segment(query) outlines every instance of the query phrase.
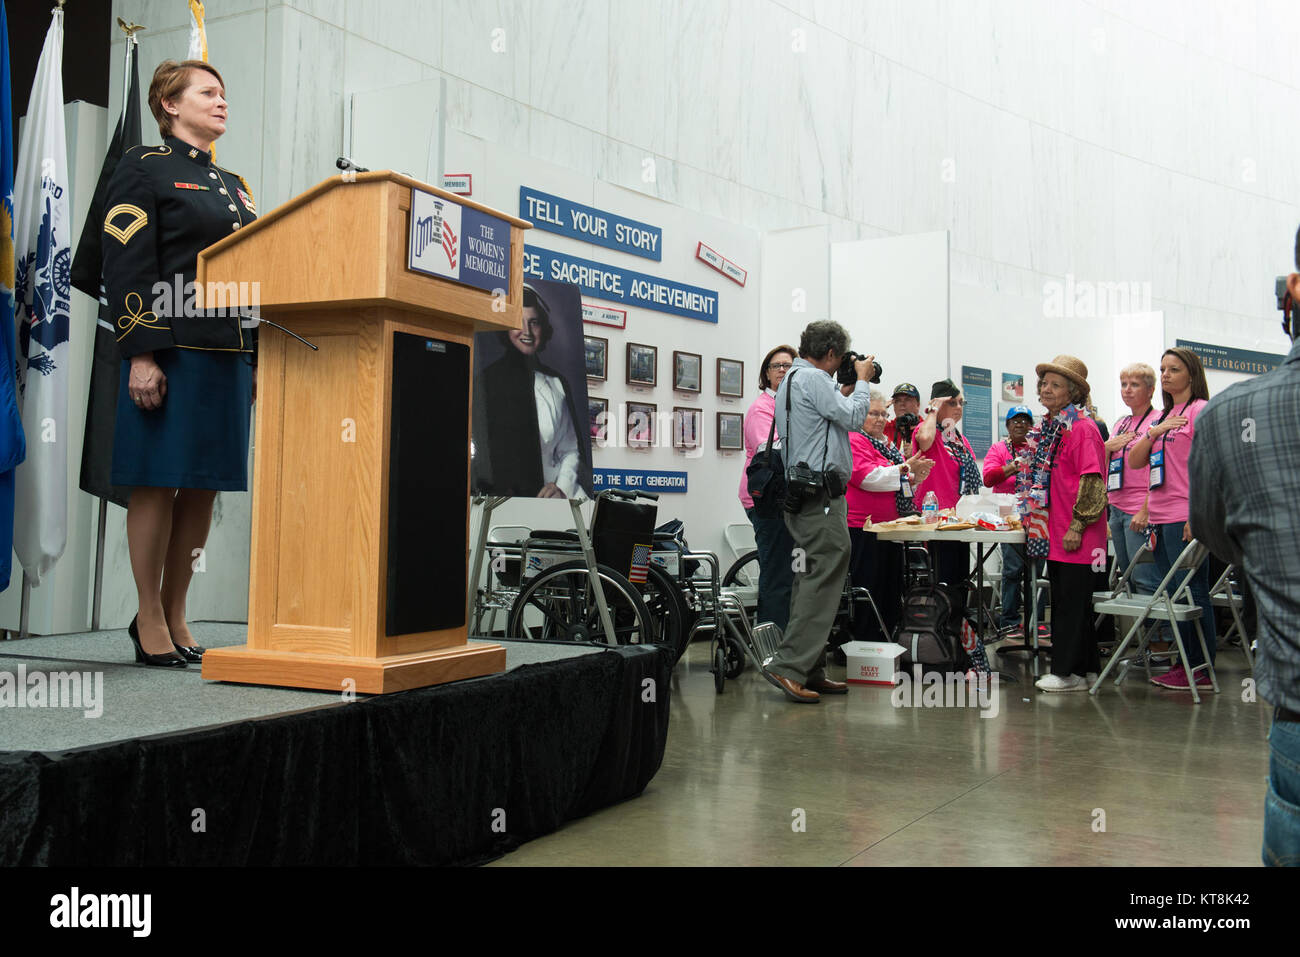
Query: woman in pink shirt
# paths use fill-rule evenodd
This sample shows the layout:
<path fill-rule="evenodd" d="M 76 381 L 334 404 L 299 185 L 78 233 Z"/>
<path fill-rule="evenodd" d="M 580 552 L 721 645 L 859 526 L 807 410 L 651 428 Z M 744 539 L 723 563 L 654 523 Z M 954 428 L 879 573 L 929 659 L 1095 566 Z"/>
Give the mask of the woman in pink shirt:
<path fill-rule="evenodd" d="M 1090 394 L 1086 365 L 1075 357 L 1063 355 L 1035 367 L 1040 380 L 1039 398 L 1047 413 L 1032 465 L 1036 483 L 1045 489 L 1049 549 L 1047 563 L 1052 599 L 1052 671 L 1034 684 L 1044 692 L 1086 691 L 1101 667 L 1091 608 L 1094 566 L 1098 561 L 1104 569 L 1107 553 L 1105 471 L 1105 451 L 1099 430 L 1085 410 Z"/>
<path fill-rule="evenodd" d="M 1196 418 L 1210 397 L 1203 365 L 1193 351 L 1174 347 L 1163 353 L 1160 369 L 1164 411 L 1158 420 L 1133 446 L 1127 456 L 1130 467 L 1149 469 L 1147 508 L 1149 524 L 1156 538 L 1155 562 L 1161 579 L 1169 573 L 1186 543 L 1190 541 L 1188 460 L 1194 436 Z M 1191 621 L 1179 624 L 1187 661 L 1151 681 L 1162 688 L 1189 689 L 1189 674 L 1196 674 L 1197 687 L 1211 687 L 1210 675 L 1202 669 L 1205 661 Z M 1202 562 L 1192 579 L 1190 589 L 1193 601 L 1202 609 L 1201 624 L 1211 663 L 1215 659 L 1217 644 L 1213 607 L 1209 597 L 1209 562 Z M 1173 583 L 1181 583 L 1176 575 Z"/>
<path fill-rule="evenodd" d="M 862 641 L 889 641 L 901 611 L 903 552 L 899 542 L 880 542 L 875 532 L 863 530 L 868 517 L 874 523 L 882 523 L 917 512 L 912 489 L 913 483 L 924 480 L 933 466 L 933 460 L 918 454 L 906 460 L 888 439 L 885 430 L 888 413 L 885 394 L 872 389 L 869 410 L 861 430 L 848 433 L 854 461 L 846 491 L 847 519 L 851 544 L 850 575 L 853 586 L 868 588 L 885 624 L 886 634 L 879 634 L 879 625 L 869 608 L 862 608 L 854 618 L 854 639 Z"/>
<path fill-rule="evenodd" d="M 1031 455 L 1026 437 L 1033 425 L 1033 414 L 1027 406 L 1019 405 L 1008 410 L 1005 420 L 1009 437 L 991 447 L 983 462 L 983 481 L 994 493 L 1015 494 L 1020 461 Z M 1007 637 L 1023 637 L 1023 630 L 1011 631 L 1020 621 L 1019 607 L 1021 583 L 1024 567 L 1023 544 L 1002 543 L 1000 547 L 1002 564 L 1000 629 L 1008 629 Z M 1045 616 L 1046 591 L 1039 593 L 1038 621 L 1042 622 Z M 1035 576 L 1043 575 L 1043 561 L 1039 559 L 1034 562 Z M 1046 629 L 1040 624 L 1040 637 Z"/>
<path fill-rule="evenodd" d="M 755 453 L 766 445 L 773 425 L 775 393 L 791 366 L 797 353 L 793 346 L 781 345 L 771 350 L 761 363 L 759 377 L 760 393 L 746 412 L 744 426 L 746 457 L 740 481 L 739 498 L 754 529 L 760 568 L 759 573 L 757 618 L 759 622 L 773 622 L 784 632 L 788 624 L 793 575 L 792 555 L 794 544 L 780 510 L 773 516 L 764 517 L 755 510 L 754 502 L 748 491 L 747 469 Z M 780 448 L 780 439 L 777 435 L 772 442 L 775 448 Z"/>
<path fill-rule="evenodd" d="M 934 491 L 940 509 L 953 508 L 962 495 L 979 493 L 982 479 L 969 442 L 957 427 L 964 414 L 964 399 L 959 388 L 949 379 L 933 383 L 930 403 L 921 422 L 913 433 L 913 448 L 935 464 L 927 478 L 916 486 L 915 497 L 918 509 L 922 509 L 927 492 Z M 970 548 L 966 542 L 936 541 L 928 544 L 933 551 L 939 580 L 950 585 L 957 620 L 964 616 L 967 603 L 966 582 L 970 573 Z"/>
<path fill-rule="evenodd" d="M 1141 546 L 1147 533 L 1148 519 L 1147 501 L 1149 480 L 1147 467 L 1133 468 L 1128 461 L 1128 453 L 1159 419 L 1161 414 L 1151 405 L 1155 386 L 1155 371 L 1148 365 L 1136 362 L 1120 372 L 1121 396 L 1130 413 L 1115 422 L 1115 432 L 1105 444 L 1108 460 L 1107 489 L 1109 504 L 1109 523 L 1116 564 L 1122 573 Z M 1135 569 L 1133 577 L 1137 593 L 1151 595 L 1161 579 L 1153 564 L 1140 564 Z"/>
<path fill-rule="evenodd" d="M 939 509 L 953 508 L 962 494 L 977 494 L 981 487 L 981 477 L 969 442 L 956 427 L 964 415 L 964 400 L 960 391 L 950 379 L 933 384 L 931 401 L 913 435 L 914 449 L 935 461 L 935 466 L 926 480 L 918 485 L 915 492 L 919 510 L 928 491 L 935 491 Z"/>

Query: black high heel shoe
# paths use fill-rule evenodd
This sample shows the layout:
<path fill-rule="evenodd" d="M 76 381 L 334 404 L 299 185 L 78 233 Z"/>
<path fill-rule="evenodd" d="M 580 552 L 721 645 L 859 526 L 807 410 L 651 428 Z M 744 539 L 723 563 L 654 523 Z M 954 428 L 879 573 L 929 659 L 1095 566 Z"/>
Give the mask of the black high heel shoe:
<path fill-rule="evenodd" d="M 169 667 L 187 667 L 187 662 L 185 658 L 174 653 L 170 653 L 159 655 L 146 654 L 143 650 L 139 638 L 137 623 L 138 616 L 133 619 L 128 628 L 129 635 L 134 645 L 137 662 L 150 666 Z"/>
<path fill-rule="evenodd" d="M 173 646 L 178 654 L 188 663 L 201 664 L 203 655 L 206 650 L 203 646 L 181 646 L 173 641 Z"/>

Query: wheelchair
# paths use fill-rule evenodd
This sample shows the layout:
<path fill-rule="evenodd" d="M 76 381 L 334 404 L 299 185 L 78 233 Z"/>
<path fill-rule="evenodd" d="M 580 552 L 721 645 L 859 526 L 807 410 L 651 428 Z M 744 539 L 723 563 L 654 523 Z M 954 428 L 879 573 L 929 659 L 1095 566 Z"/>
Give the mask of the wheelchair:
<path fill-rule="evenodd" d="M 853 585 L 847 572 L 831 634 L 830 644 L 835 648 L 836 660 L 843 664 L 842 655 L 838 650 L 839 645 L 852 639 L 855 621 L 859 615 L 868 614 L 867 607 L 877 621 L 881 634 L 885 633 L 884 621 L 875 602 L 868 589 Z M 750 550 L 737 558 L 722 577 L 721 586 L 736 596 L 748 617 L 751 630 L 758 627 L 757 617 L 759 563 L 757 550 Z M 743 659 L 736 674 L 727 677 L 736 677 L 743 668 Z"/>
<path fill-rule="evenodd" d="M 658 643 L 671 646 L 679 657 L 685 622 L 679 592 L 667 573 L 651 561 L 651 547 L 657 495 L 610 489 L 597 494 L 589 533 L 600 594 L 610 615 L 607 629 L 578 531 L 532 530 L 518 526 L 497 527 L 486 545 L 491 561 L 486 585 L 477 588 L 470 620 L 475 634 L 539 640 L 610 644 Z M 505 619 L 501 631 L 496 630 L 499 616 Z"/>

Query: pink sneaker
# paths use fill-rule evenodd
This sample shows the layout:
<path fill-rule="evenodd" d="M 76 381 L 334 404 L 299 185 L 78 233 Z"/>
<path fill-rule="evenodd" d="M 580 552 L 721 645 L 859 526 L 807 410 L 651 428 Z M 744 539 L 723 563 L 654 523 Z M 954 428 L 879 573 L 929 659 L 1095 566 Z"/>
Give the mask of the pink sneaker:
<path fill-rule="evenodd" d="M 1210 677 L 1207 671 L 1200 671 L 1196 673 L 1196 684 L 1198 688 L 1203 687 L 1213 687 Z"/>
<path fill-rule="evenodd" d="M 1162 688 L 1187 690 L 1190 686 L 1185 669 L 1180 664 L 1165 674 L 1151 679 L 1152 684 Z"/>

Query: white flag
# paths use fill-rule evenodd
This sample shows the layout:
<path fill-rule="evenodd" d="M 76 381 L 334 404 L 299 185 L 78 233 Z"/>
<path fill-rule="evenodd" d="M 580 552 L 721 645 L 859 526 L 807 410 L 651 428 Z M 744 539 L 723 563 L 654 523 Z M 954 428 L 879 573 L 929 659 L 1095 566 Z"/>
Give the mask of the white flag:
<path fill-rule="evenodd" d="M 198 0 L 189 0 L 191 24 L 189 49 L 187 59 L 208 62 L 208 54 L 204 19 L 205 15 L 203 3 Z"/>
<path fill-rule="evenodd" d="M 14 191 L 15 225 L 17 360 L 18 400 L 28 441 L 28 457 L 16 471 L 14 549 L 34 587 L 64 552 L 67 534 L 67 408 L 70 320 L 71 217 L 69 207 L 62 78 L 63 10 L 56 9 L 46 36 L 28 106 L 22 142 L 18 152 Z"/>

